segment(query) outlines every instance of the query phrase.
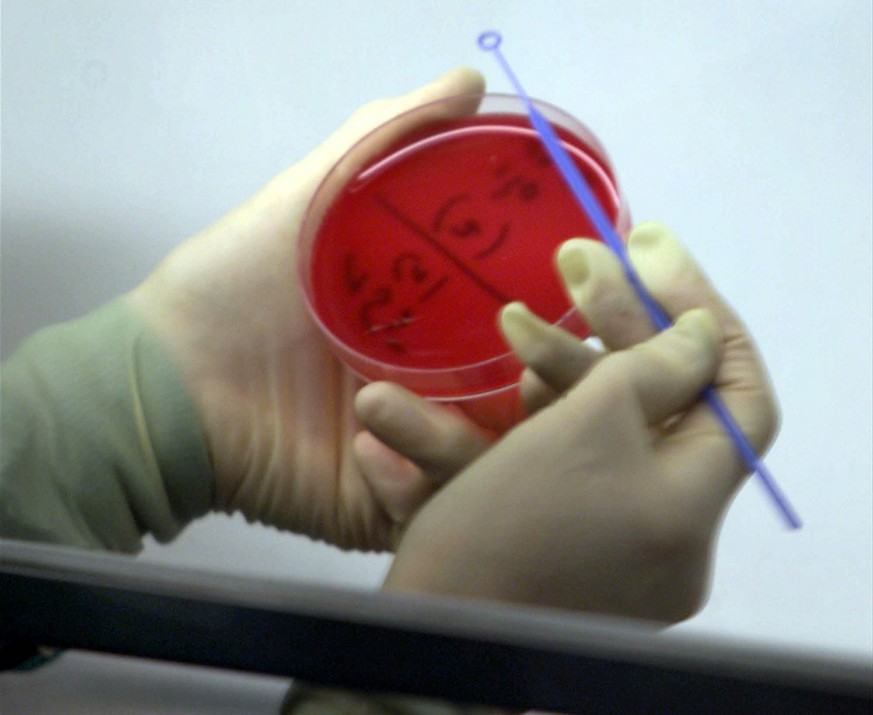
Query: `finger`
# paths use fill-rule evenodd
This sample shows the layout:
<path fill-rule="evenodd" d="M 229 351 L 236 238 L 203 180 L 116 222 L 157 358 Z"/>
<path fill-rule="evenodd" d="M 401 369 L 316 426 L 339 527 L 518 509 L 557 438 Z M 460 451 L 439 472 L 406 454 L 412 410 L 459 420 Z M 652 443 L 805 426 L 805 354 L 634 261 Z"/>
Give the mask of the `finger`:
<path fill-rule="evenodd" d="M 357 466 L 367 482 L 373 495 L 391 521 L 398 525 L 405 525 L 437 488 L 436 484 L 425 475 L 420 468 L 385 445 L 369 432 L 361 432 L 353 439 L 353 452 Z"/>
<path fill-rule="evenodd" d="M 522 362 L 528 367 L 553 391 L 563 393 L 580 379 L 601 356 L 599 352 L 587 346 L 582 341 L 561 329 L 544 321 L 532 313 L 523 303 L 513 302 L 504 307 L 499 315 L 500 326 L 506 340 Z"/>
<path fill-rule="evenodd" d="M 432 480 L 439 483 L 451 478 L 490 446 L 490 440 L 473 422 L 457 411 L 427 400 L 393 383 L 379 382 L 365 386 L 358 392 L 355 402 L 356 414 L 362 425 L 382 442 L 416 465 Z"/>
<path fill-rule="evenodd" d="M 585 318 L 594 335 L 598 336 L 609 351 L 623 350 L 651 337 L 655 331 L 651 320 L 632 288 L 618 259 L 606 245 L 598 241 L 587 239 L 572 239 L 562 244 L 556 256 L 557 266 L 572 301 Z"/>
<path fill-rule="evenodd" d="M 647 222 L 637 226 L 628 238 L 628 256 L 646 289 L 668 314 L 675 317 L 694 307 L 706 307 L 717 319 L 723 335 L 723 360 L 713 383 L 729 411 L 736 417 L 754 445 L 760 450 L 771 442 L 778 425 L 778 410 L 764 365 L 747 331 L 732 310 L 713 287 L 699 266 L 667 227 L 655 222 Z M 622 350 L 654 334 L 652 323 L 633 291 L 618 260 L 605 245 L 590 240 L 574 239 L 563 245 L 558 254 L 558 264 L 573 300 L 608 350 Z M 717 431 L 718 425 L 712 416 L 704 413 L 695 427 Z"/>
<path fill-rule="evenodd" d="M 724 328 L 742 329 L 734 313 L 715 289 L 701 268 L 688 251 L 669 229 L 662 224 L 650 221 L 638 225 L 630 234 L 627 246 L 628 256 L 647 291 L 670 316 L 677 316 L 693 307 L 704 307 L 712 311 Z"/>
<path fill-rule="evenodd" d="M 686 410 L 698 401 L 701 392 L 715 377 L 721 356 L 721 333 L 715 317 L 708 310 L 696 309 L 682 315 L 673 326 L 631 349 L 615 353 L 603 359 L 596 369 L 598 378 L 614 385 L 624 385 L 631 391 L 647 424 L 656 426 Z"/>
<path fill-rule="evenodd" d="M 391 124 L 386 131 L 375 133 L 340 171 L 335 172 L 336 185 L 342 185 L 347 177 L 405 133 L 435 121 L 472 114 L 477 109 L 484 90 L 484 79 L 478 71 L 465 67 L 456 67 L 432 82 L 402 96 L 372 101 L 355 111 L 343 125 L 299 162 L 292 165 L 272 179 L 264 189 L 255 196 L 251 209 L 256 215 L 264 212 L 261 201 L 272 207 L 277 205 L 294 212 L 299 218 L 306 209 L 314 193 L 330 170 L 367 135 L 397 116 L 398 121 Z M 456 101 L 434 103 L 454 96 Z M 422 111 L 410 112 L 420 106 Z"/>
<path fill-rule="evenodd" d="M 519 383 L 519 393 L 525 408 L 529 414 L 533 414 L 541 409 L 553 403 L 561 394 L 550 387 L 529 368 L 525 368 L 521 376 Z"/>
<path fill-rule="evenodd" d="M 449 97 L 464 97 L 456 101 L 433 106 L 394 124 L 391 132 L 380 133 L 379 141 L 368 147 L 368 154 L 372 156 L 410 130 L 441 119 L 446 119 L 473 113 L 478 106 L 480 96 L 484 90 L 484 79 L 479 72 L 467 67 L 459 67 L 451 70 L 430 83 L 399 97 L 372 101 L 358 109 L 338 130 L 307 157 L 304 162 L 319 172 L 323 172 L 325 167 L 333 166 L 348 150 L 362 138 L 381 125 L 412 110 Z"/>
<path fill-rule="evenodd" d="M 705 307 L 716 317 L 723 335 L 723 358 L 713 384 L 722 400 L 757 450 L 761 452 L 771 443 L 779 423 L 778 409 L 765 366 L 748 331 L 730 307 L 714 288 L 702 270 L 669 229 L 655 222 L 647 222 L 637 227 L 630 236 L 628 247 L 630 257 L 643 283 L 668 314 L 677 315 L 693 307 Z M 720 425 L 711 413 L 703 410 L 697 421 L 685 426 L 720 432 Z"/>

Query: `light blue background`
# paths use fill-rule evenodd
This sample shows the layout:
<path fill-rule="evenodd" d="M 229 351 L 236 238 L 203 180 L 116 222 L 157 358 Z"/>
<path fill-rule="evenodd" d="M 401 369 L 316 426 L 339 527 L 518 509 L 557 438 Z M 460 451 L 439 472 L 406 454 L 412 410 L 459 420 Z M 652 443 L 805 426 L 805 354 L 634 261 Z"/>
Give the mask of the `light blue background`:
<path fill-rule="evenodd" d="M 538 2 L 465 0 L 430 2 L 130 0 L 5 0 L 2 8 L 2 348 L 6 355 L 23 336 L 42 325 L 81 314 L 134 285 L 174 246 L 227 211 L 309 150 L 364 101 L 409 90 L 458 63 L 482 68 L 494 90 L 510 90 L 493 59 L 477 50 L 474 39 L 483 28 L 501 29 L 505 53 L 531 94 L 568 109 L 598 133 L 611 154 L 636 219 L 657 218 L 673 226 L 745 319 L 766 357 L 784 411 L 784 428 L 766 461 L 806 522 L 800 533 L 788 533 L 754 481 L 742 491 L 726 520 L 718 549 L 712 598 L 703 613 L 682 628 L 868 656 L 873 652 L 871 530 L 871 5 L 867 0 Z M 348 554 L 218 515 L 197 523 L 169 548 L 149 544 L 146 559 L 370 587 L 378 584 L 388 559 Z"/>

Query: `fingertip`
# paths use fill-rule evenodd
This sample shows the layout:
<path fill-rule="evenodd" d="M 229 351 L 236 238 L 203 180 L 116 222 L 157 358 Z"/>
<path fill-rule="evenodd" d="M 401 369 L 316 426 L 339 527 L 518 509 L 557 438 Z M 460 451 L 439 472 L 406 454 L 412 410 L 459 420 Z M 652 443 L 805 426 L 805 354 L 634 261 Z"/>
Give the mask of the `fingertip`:
<path fill-rule="evenodd" d="M 416 475 L 416 468 L 407 460 L 386 445 L 373 434 L 365 429 L 354 435 L 352 446 L 355 457 L 367 477 L 372 480 L 382 478 L 388 481 L 396 482 Z"/>
<path fill-rule="evenodd" d="M 673 329 L 690 339 L 694 342 L 701 354 L 702 362 L 714 370 L 722 353 L 722 331 L 717 319 L 710 310 L 703 308 L 696 308 L 685 312 L 676 320 Z"/>
<path fill-rule="evenodd" d="M 715 378 L 722 352 L 722 333 L 716 318 L 709 309 L 695 308 L 683 313 L 669 330 L 659 338 L 652 339 L 664 346 L 673 359 L 667 361 L 673 364 L 678 371 L 685 374 L 689 380 L 701 382 L 701 387 Z"/>
<path fill-rule="evenodd" d="M 575 269 L 584 271 L 587 263 L 586 256 L 587 247 L 590 245 L 590 239 L 582 238 L 571 238 L 561 243 L 555 255 L 556 264 L 562 273 Z"/>
<path fill-rule="evenodd" d="M 635 244 L 642 246 L 654 244 L 675 237 L 672 231 L 667 225 L 657 221 L 651 220 L 647 220 L 635 225 L 628 236 L 628 245 Z"/>
<path fill-rule="evenodd" d="M 674 295 L 679 286 L 686 286 L 698 284 L 703 275 L 686 248 L 667 225 L 652 221 L 646 221 L 634 228 L 628 238 L 628 256 L 647 288 L 660 299 L 664 296 Z"/>
<path fill-rule="evenodd" d="M 370 432 L 365 430 L 354 435 L 351 447 L 354 460 L 361 472 L 368 481 L 372 482 L 378 474 L 384 471 L 385 465 L 383 459 L 381 459 L 383 446 Z"/>
<path fill-rule="evenodd" d="M 404 524 L 433 490 L 433 486 L 416 465 L 387 446 L 369 432 L 363 431 L 354 436 L 353 443 L 353 455 L 359 469 L 380 506 L 392 521 L 397 524 Z"/>
<path fill-rule="evenodd" d="M 354 435 L 352 442 L 352 449 L 355 457 L 366 462 L 372 455 L 378 442 L 374 436 L 369 431 L 363 430 Z"/>
<path fill-rule="evenodd" d="M 442 74 L 431 83 L 434 85 L 444 84 L 461 90 L 465 93 L 480 93 L 484 92 L 486 84 L 484 76 L 481 72 L 474 68 L 467 66 L 461 65 L 452 68 Z"/>
<path fill-rule="evenodd" d="M 507 316 L 510 320 L 517 319 L 518 316 L 530 312 L 526 305 L 526 304 L 521 301 L 515 301 L 508 303 L 501 308 L 499 314 L 501 323 Z"/>
<path fill-rule="evenodd" d="M 556 256 L 556 262 L 558 270 L 568 290 L 573 294 L 582 287 L 590 275 L 590 266 L 587 256 L 585 243 L 583 239 L 572 239 L 561 244 Z"/>
<path fill-rule="evenodd" d="M 386 125 L 385 130 L 365 145 L 375 155 L 405 131 L 432 121 L 466 115 L 475 111 L 485 87 L 484 76 L 474 68 L 459 66 L 449 70 L 428 83 L 394 97 L 373 100 L 358 108 L 343 125 L 297 165 L 317 180 L 348 151 L 377 128 Z M 414 114 L 399 122 L 392 121 L 417 109 L 424 109 L 430 104 L 430 109 Z M 287 189 L 299 188 L 296 181 L 292 182 L 289 175 Z M 458 101 L 439 102 L 454 98 Z"/>
<path fill-rule="evenodd" d="M 555 262 L 562 277 L 568 285 L 581 287 L 588 281 L 589 277 L 599 272 L 609 273 L 617 263 L 617 258 L 609 247 L 600 240 L 593 238 L 572 238 L 563 242 L 559 247 L 555 255 Z"/>
<path fill-rule="evenodd" d="M 524 303 L 517 301 L 504 305 L 499 314 L 499 326 L 504 337 L 513 349 L 517 349 L 531 339 L 531 334 L 536 324 L 537 319 Z"/>
<path fill-rule="evenodd" d="M 600 353 L 592 349 L 574 335 L 557 325 L 547 322 L 528 309 L 522 302 L 506 305 L 501 313 L 501 328 L 506 341 L 526 368 L 536 374 L 538 379 L 549 386 L 551 392 L 562 392 L 577 382 L 600 357 Z M 522 391 L 523 401 L 529 405 L 539 405 L 541 400 L 527 397 Z M 553 399 L 553 393 L 547 399 Z"/>
<path fill-rule="evenodd" d="M 689 335 L 698 336 L 713 344 L 718 344 L 721 340 L 721 329 L 717 319 L 712 311 L 702 307 L 689 310 L 682 314 L 676 321 L 674 327 L 679 330 L 684 332 Z"/>
<path fill-rule="evenodd" d="M 627 241 L 628 252 L 632 259 L 644 258 L 650 254 L 657 255 L 660 261 L 668 261 L 673 257 L 684 256 L 687 252 L 672 230 L 664 224 L 656 221 L 646 221 L 636 225 L 629 235 Z"/>
<path fill-rule="evenodd" d="M 523 303 L 516 302 L 505 305 L 500 315 L 500 327 L 505 339 L 521 360 L 528 365 L 539 363 L 544 355 L 558 349 L 559 336 L 555 328 L 535 314 Z"/>
<path fill-rule="evenodd" d="M 519 380 L 519 393 L 526 410 L 532 414 L 549 405 L 557 399 L 560 393 L 549 385 L 530 368 L 525 368 Z"/>
<path fill-rule="evenodd" d="M 698 399 L 701 390 L 714 381 L 719 367 L 721 351 L 721 334 L 718 323 L 710 310 L 695 308 L 684 313 L 667 329 L 628 350 L 615 353 L 603 363 L 612 367 L 608 379 L 612 382 L 631 387 L 649 424 L 657 424 L 685 410 Z"/>
<path fill-rule="evenodd" d="M 433 103 L 440 102 L 431 107 L 432 120 L 462 116 L 475 112 L 485 91 L 485 81 L 481 72 L 466 66 L 458 66 L 447 71 L 429 83 L 419 87 L 391 101 L 394 112 L 398 114 Z"/>
<path fill-rule="evenodd" d="M 564 251 L 582 250 L 592 242 L 598 240 L 594 238 L 583 236 L 576 236 L 564 240 L 559 246 L 557 250 L 557 255 L 560 255 Z"/>
<path fill-rule="evenodd" d="M 383 420 L 386 413 L 396 401 L 395 393 L 399 386 L 386 381 L 376 381 L 365 385 L 359 389 L 354 398 L 354 407 L 357 418 L 364 424 L 372 423 L 377 420 Z"/>
<path fill-rule="evenodd" d="M 369 410 L 378 401 L 380 390 L 379 383 L 368 383 L 359 389 L 354 398 L 354 405 L 357 416 L 361 419 L 361 413 Z"/>

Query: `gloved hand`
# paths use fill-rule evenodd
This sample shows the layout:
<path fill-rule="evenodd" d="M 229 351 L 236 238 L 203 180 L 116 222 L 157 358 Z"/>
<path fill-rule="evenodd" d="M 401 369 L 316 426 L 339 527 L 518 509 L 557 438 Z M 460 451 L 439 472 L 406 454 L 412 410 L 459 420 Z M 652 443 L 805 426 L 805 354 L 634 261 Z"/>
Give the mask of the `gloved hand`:
<path fill-rule="evenodd" d="M 519 303 L 506 307 L 500 317 L 505 335 L 532 373 L 525 390 L 544 407 L 471 464 L 420 509 L 404 534 L 385 586 L 392 589 L 515 601 L 674 622 L 689 616 L 704 602 L 713 545 L 724 511 L 748 470 L 719 422 L 698 396 L 705 385 L 712 384 L 757 451 L 762 454 L 773 439 L 778 421 L 777 408 L 763 364 L 747 332 L 679 242 L 660 224 L 644 224 L 633 231 L 628 242 L 631 260 L 651 294 L 677 323 L 657 336 L 615 257 L 602 243 L 577 239 L 562 245 L 557 261 L 570 295 L 606 348 L 602 354 L 534 317 Z M 393 433 L 384 421 L 377 427 L 384 440 L 398 446 L 398 424 Z"/>
<path fill-rule="evenodd" d="M 362 108 L 335 134 L 303 160 L 282 173 L 254 197 L 213 226 L 179 246 L 129 297 L 132 306 L 145 320 L 175 362 L 199 412 L 215 474 L 215 508 L 229 512 L 240 511 L 249 519 L 322 539 L 346 548 L 383 549 L 390 548 L 398 527 L 436 487 L 441 476 L 455 471 L 483 449 L 485 437 L 465 430 L 458 443 L 444 445 L 449 465 L 437 460 L 433 475 L 418 471 L 399 480 L 389 473 L 389 484 L 380 483 L 380 473 L 369 473 L 369 481 L 358 467 L 350 448 L 358 428 L 352 409 L 358 381 L 334 359 L 308 314 L 297 281 L 296 244 L 305 210 L 320 181 L 344 152 L 372 129 L 406 110 L 447 96 L 481 93 L 483 78 L 471 69 L 457 69 L 431 84 L 400 98 L 374 102 Z M 383 447 L 371 443 L 370 456 L 387 458 Z"/>

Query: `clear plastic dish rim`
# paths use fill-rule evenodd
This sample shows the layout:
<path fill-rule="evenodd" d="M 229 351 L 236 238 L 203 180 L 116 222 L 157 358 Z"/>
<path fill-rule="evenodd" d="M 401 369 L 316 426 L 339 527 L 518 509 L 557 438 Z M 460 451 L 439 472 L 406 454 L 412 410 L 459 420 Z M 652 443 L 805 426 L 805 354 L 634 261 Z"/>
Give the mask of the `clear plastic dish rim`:
<path fill-rule="evenodd" d="M 476 108 L 469 116 L 491 113 L 506 113 L 527 116 L 525 105 L 517 95 L 498 93 L 454 95 L 420 105 L 397 115 L 365 134 L 345 152 L 324 177 L 315 191 L 304 213 L 297 250 L 297 268 L 304 298 L 310 315 L 340 361 L 365 382 L 388 380 L 399 384 L 433 401 L 456 401 L 483 397 L 506 391 L 518 385 L 521 363 L 510 349 L 478 362 L 437 368 L 414 368 L 396 365 L 373 358 L 349 346 L 339 338 L 323 320 L 316 310 L 312 282 L 311 257 L 321 222 L 342 187 L 381 154 L 379 150 L 367 150 L 367 146 L 381 133 L 419 113 L 426 114 L 436 106 L 467 102 L 478 102 Z M 574 134 L 597 158 L 608 175 L 619 202 L 616 225 L 623 238 L 630 229 L 629 210 L 608 154 L 600 140 L 585 124 L 557 106 L 532 98 L 532 103 L 549 121 Z M 476 390 L 476 375 L 504 374 L 508 376 L 505 384 Z M 551 324 L 563 328 L 581 317 L 576 309 L 571 307 Z M 456 389 L 428 390 L 427 385 L 455 385 Z M 461 115 L 436 115 L 434 122 Z M 409 132 L 419 130 L 425 125 L 412 123 Z M 399 133 L 385 148 L 401 140 L 404 135 Z M 381 156 L 380 162 L 390 160 L 391 155 Z"/>

